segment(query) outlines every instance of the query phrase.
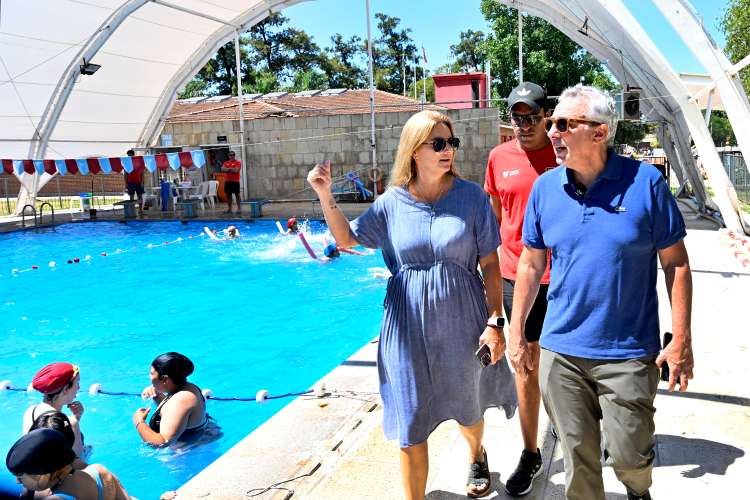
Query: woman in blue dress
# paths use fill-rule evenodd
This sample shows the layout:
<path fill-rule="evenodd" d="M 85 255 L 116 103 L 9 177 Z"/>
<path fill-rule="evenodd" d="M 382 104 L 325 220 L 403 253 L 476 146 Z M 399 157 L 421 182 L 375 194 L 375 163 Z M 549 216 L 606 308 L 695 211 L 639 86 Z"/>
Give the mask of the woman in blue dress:
<path fill-rule="evenodd" d="M 331 191 L 330 165 L 318 165 L 308 174 L 308 181 L 319 196 L 326 221 L 339 247 L 362 246 L 382 249 L 385 263 L 392 274 L 388 284 L 378 352 L 380 391 L 384 407 L 384 431 L 387 438 L 399 440 L 402 478 L 406 499 L 424 499 L 428 469 L 427 437 L 441 422 L 452 419 L 457 421 L 469 447 L 469 475 L 465 491 L 469 497 L 482 497 L 492 491 L 486 453 L 482 445 L 484 410 L 493 406 L 503 408 L 510 419 L 517 405 L 513 379 L 504 355 L 505 341 L 502 325 L 502 293 L 497 248 L 500 242 L 497 222 L 487 197 L 480 186 L 460 178 L 454 164 L 455 151 L 459 144 L 449 117 L 434 111 L 423 111 L 411 117 L 404 125 L 388 189 L 367 211 L 350 224 L 337 206 Z M 492 363 L 485 368 L 474 353 L 484 344 L 489 348 Z"/>

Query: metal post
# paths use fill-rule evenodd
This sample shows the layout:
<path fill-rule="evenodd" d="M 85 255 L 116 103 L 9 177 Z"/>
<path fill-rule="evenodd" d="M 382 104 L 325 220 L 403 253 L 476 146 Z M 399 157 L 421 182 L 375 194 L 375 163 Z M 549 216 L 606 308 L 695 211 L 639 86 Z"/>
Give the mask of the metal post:
<path fill-rule="evenodd" d="M 242 166 L 240 170 L 241 184 L 245 197 L 249 192 L 247 169 L 247 163 L 246 144 L 244 126 L 243 95 L 241 76 L 240 41 L 238 29 L 234 33 L 236 68 L 237 90 L 239 105 L 239 116 L 240 124 L 241 148 Z"/>
<path fill-rule="evenodd" d="M 710 121 L 712 110 L 713 103 L 713 99 L 715 92 L 713 89 L 709 94 L 707 100 L 707 106 L 705 110 L 705 122 L 707 127 L 709 127 L 709 132 L 710 130 Z"/>
<path fill-rule="evenodd" d="M 422 81 L 423 85 L 422 94 L 422 98 L 421 98 L 423 105 L 426 103 L 426 69 L 423 64 L 422 69 Z"/>
<path fill-rule="evenodd" d="M 59 208 L 61 211 L 63 207 L 62 202 L 60 186 L 60 176 L 57 174 L 55 174 L 58 197 Z"/>
<path fill-rule="evenodd" d="M 489 59 L 486 62 L 486 79 L 487 77 L 486 86 L 486 97 L 487 101 L 485 107 L 490 107 L 491 105 L 492 94 L 491 91 L 492 80 L 491 75 L 491 63 Z"/>
<path fill-rule="evenodd" d="M 418 66 L 417 65 L 416 60 L 415 60 L 413 68 L 414 72 L 413 76 L 414 94 L 414 99 L 416 102 L 417 98 L 417 70 Z"/>
<path fill-rule="evenodd" d="M 523 22 L 521 6 L 519 1 L 518 8 L 518 50 L 519 72 L 519 85 L 524 82 L 523 71 Z"/>
<path fill-rule="evenodd" d="M 406 83 L 405 64 L 405 59 L 402 54 L 402 69 L 403 89 L 403 95 L 406 96 Z"/>
<path fill-rule="evenodd" d="M 8 193 L 7 178 L 3 178 L 4 184 L 4 191 L 6 206 L 7 211 L 9 215 L 11 214 L 11 210 L 8 195 Z"/>
<path fill-rule="evenodd" d="M 370 0 L 366 0 L 367 29 L 368 41 L 368 67 L 369 77 L 371 132 L 370 136 L 371 140 L 371 173 L 373 185 L 373 198 L 376 199 L 378 194 L 377 189 L 376 175 L 377 171 L 376 149 L 375 134 L 375 102 L 374 79 L 372 48 L 371 17 Z"/>

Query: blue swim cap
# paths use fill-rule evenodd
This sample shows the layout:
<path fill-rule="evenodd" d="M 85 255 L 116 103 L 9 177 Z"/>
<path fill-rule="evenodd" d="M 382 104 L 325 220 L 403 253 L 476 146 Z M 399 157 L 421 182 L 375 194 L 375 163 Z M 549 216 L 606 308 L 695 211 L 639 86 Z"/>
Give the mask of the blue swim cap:
<path fill-rule="evenodd" d="M 334 257 L 338 256 L 338 251 L 336 246 L 333 242 L 325 247 L 324 252 L 323 252 L 326 257 Z"/>

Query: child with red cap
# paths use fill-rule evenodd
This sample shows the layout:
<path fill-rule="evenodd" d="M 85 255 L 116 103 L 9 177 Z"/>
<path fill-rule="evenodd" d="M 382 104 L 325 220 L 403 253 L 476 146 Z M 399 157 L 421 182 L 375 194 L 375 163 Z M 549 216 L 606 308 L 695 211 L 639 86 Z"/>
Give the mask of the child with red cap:
<path fill-rule="evenodd" d="M 75 399 L 80 387 L 80 375 L 78 366 L 65 362 L 56 362 L 44 366 L 34 377 L 32 381 L 32 387 L 43 394 L 43 400 L 40 404 L 34 405 L 27 409 L 24 415 L 22 432 L 25 433 L 42 426 L 41 421 L 53 414 L 57 417 L 68 420 L 74 436 L 73 450 L 77 457 L 82 457 L 84 452 L 83 436 L 80 431 L 80 420 L 84 411 L 83 405 Z M 70 410 L 71 415 L 66 415 L 63 411 L 64 406 Z"/>

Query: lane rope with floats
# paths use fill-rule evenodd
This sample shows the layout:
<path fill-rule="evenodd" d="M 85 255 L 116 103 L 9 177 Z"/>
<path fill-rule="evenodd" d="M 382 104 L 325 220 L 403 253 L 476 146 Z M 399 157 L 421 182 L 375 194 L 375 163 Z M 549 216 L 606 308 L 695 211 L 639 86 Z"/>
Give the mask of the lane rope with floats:
<path fill-rule="evenodd" d="M 256 392 L 255 396 L 251 397 L 226 397 L 214 396 L 212 390 L 207 388 L 202 390 L 202 394 L 206 400 L 229 402 L 250 402 L 254 401 L 260 405 L 268 401 L 307 395 L 312 395 L 318 398 L 324 397 L 330 394 L 327 389 L 324 381 L 319 381 L 310 389 L 304 391 L 292 392 L 281 394 L 271 394 L 267 389 L 262 389 Z M 112 391 L 104 389 L 103 384 L 99 383 L 93 383 L 87 390 L 88 394 L 92 396 L 103 395 L 117 397 L 136 397 L 141 398 L 142 393 L 123 391 Z M 13 387 L 11 380 L 2 380 L 0 383 L 0 392 L 21 392 L 31 393 L 35 390 L 30 383 L 26 388 Z"/>

